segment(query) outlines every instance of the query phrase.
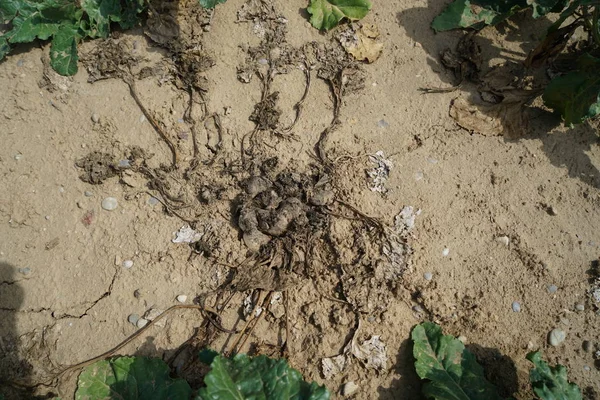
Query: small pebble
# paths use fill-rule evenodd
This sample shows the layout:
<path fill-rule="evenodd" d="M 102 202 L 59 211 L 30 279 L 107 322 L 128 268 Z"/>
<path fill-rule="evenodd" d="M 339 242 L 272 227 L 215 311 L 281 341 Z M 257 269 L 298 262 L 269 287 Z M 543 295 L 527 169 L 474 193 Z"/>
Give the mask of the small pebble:
<path fill-rule="evenodd" d="M 50 220 L 51 218 L 51 216 L 47 215 L 45 217 L 46 220 Z"/>
<path fill-rule="evenodd" d="M 416 305 L 412 307 L 412 310 L 417 313 L 423 313 L 423 309 L 420 305 Z"/>
<path fill-rule="evenodd" d="M 91 118 L 94 123 L 98 123 L 100 120 L 100 116 L 98 114 L 94 113 L 95 114 L 92 114 Z"/>
<path fill-rule="evenodd" d="M 136 323 L 136 326 L 141 329 L 142 328 L 146 326 L 149 322 L 147 319 L 143 318 L 139 318 Z"/>
<path fill-rule="evenodd" d="M 132 260 L 124 260 L 122 264 L 123 267 L 128 269 L 133 267 L 134 263 Z"/>
<path fill-rule="evenodd" d="M 389 127 L 389 123 L 383 119 L 382 119 L 378 121 L 378 127 L 382 128 L 386 128 Z"/>
<path fill-rule="evenodd" d="M 129 168 L 131 167 L 130 160 L 124 159 L 123 160 L 119 160 L 118 165 L 121 168 Z"/>
<path fill-rule="evenodd" d="M 592 369 L 588 366 L 586 365 L 582 368 L 586 371 L 588 372 Z"/>
<path fill-rule="evenodd" d="M 65 191 L 64 187 L 60 186 L 62 187 L 59 187 L 59 191 L 60 193 L 64 193 Z"/>
<path fill-rule="evenodd" d="M 427 159 L 428 163 L 433 164 L 434 164 L 434 165 L 438 163 L 438 160 L 433 158 L 429 158 Z"/>
<path fill-rule="evenodd" d="M 468 341 L 467 340 L 466 336 L 462 335 L 460 335 L 457 339 L 464 344 Z"/>
<path fill-rule="evenodd" d="M 433 277 L 433 274 L 431 272 L 427 272 L 423 274 L 424 279 L 428 281 L 431 281 Z"/>
<path fill-rule="evenodd" d="M 591 352 L 593 347 L 591 342 L 588 340 L 584 340 L 582 343 L 582 349 L 586 352 Z"/>
<path fill-rule="evenodd" d="M 506 246 L 509 246 L 510 242 L 510 240 L 508 236 L 500 236 L 496 238 L 496 241 Z"/>
<path fill-rule="evenodd" d="M 150 197 L 148 200 L 148 204 L 152 206 L 153 206 L 159 203 L 159 200 L 158 199 L 154 197 Z"/>
<path fill-rule="evenodd" d="M 85 191 L 84 194 L 86 197 L 92 197 L 93 195 L 94 194 L 90 191 Z"/>
<path fill-rule="evenodd" d="M 556 328 L 551 331 L 548 336 L 548 341 L 550 345 L 556 347 L 560 345 L 566 338 L 566 334 L 563 330 Z"/>
<path fill-rule="evenodd" d="M 177 301 L 181 303 L 185 303 L 187 299 L 187 295 L 185 295 L 181 294 L 183 295 L 178 295 L 176 298 Z"/>
<path fill-rule="evenodd" d="M 548 285 L 547 288 L 548 292 L 551 293 L 555 293 L 557 290 L 558 289 L 556 285 Z"/>
<path fill-rule="evenodd" d="M 442 252 L 442 254 L 444 257 L 448 256 L 450 252 L 449 248 L 444 248 Z"/>
<path fill-rule="evenodd" d="M 268 65 L 269 63 L 269 61 L 265 58 L 261 58 L 257 60 L 258 64 L 264 65 Z"/>
<path fill-rule="evenodd" d="M 20 154 L 16 154 L 14 157 L 15 160 L 18 161 L 21 159 L 22 159 L 22 155 Z"/>
<path fill-rule="evenodd" d="M 354 394 L 358 391 L 359 387 L 357 384 L 352 381 L 348 381 L 350 382 L 345 383 L 343 387 L 342 392 L 344 396 L 350 396 Z"/>
<path fill-rule="evenodd" d="M 137 314 L 131 314 L 128 316 L 128 320 L 131 324 L 136 325 L 140 318 L 141 317 Z"/>
<path fill-rule="evenodd" d="M 415 173 L 415 180 L 418 181 L 422 180 L 424 177 L 424 176 L 423 172 L 419 171 Z"/>
<path fill-rule="evenodd" d="M 512 308 L 513 312 L 520 312 L 521 310 L 521 306 L 519 302 L 516 301 L 512 303 Z"/>
<path fill-rule="evenodd" d="M 139 119 L 139 122 L 142 123 L 146 121 L 146 119 L 145 115 L 141 115 Z"/>
<path fill-rule="evenodd" d="M 17 66 L 20 67 L 22 67 L 24 65 L 24 61 L 23 59 L 19 59 L 17 62 Z"/>
<path fill-rule="evenodd" d="M 584 311 L 585 309 L 585 305 L 580 303 L 579 303 L 575 305 L 575 309 L 578 311 Z"/>
<path fill-rule="evenodd" d="M 118 202 L 116 198 L 112 197 L 107 197 L 102 201 L 101 205 L 104 210 L 111 211 L 115 210 L 118 206 Z"/>
<path fill-rule="evenodd" d="M 18 272 L 24 275 L 29 275 L 31 273 L 31 269 L 30 267 L 26 267 L 24 268 L 20 268 L 19 267 Z"/>

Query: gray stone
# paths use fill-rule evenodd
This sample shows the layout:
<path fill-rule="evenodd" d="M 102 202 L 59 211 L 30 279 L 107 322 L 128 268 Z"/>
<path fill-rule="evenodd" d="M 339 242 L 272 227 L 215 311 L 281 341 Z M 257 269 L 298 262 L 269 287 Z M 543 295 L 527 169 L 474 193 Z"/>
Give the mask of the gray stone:
<path fill-rule="evenodd" d="M 118 202 L 116 198 L 112 197 L 107 197 L 102 201 L 101 206 L 104 210 L 111 211 L 115 210 L 118 206 Z"/>
<path fill-rule="evenodd" d="M 563 330 L 556 328 L 551 331 L 548 336 L 548 343 L 552 346 L 556 347 L 560 345 L 566 338 L 566 334 Z"/>
<path fill-rule="evenodd" d="M 138 314 L 131 314 L 128 316 L 128 320 L 131 324 L 136 325 L 140 317 Z"/>

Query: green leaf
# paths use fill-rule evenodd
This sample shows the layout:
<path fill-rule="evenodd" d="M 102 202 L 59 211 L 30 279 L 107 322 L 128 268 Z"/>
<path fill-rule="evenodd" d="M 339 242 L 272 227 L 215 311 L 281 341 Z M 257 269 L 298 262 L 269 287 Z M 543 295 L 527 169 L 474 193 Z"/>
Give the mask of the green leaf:
<path fill-rule="evenodd" d="M 543 99 L 546 105 L 551 108 L 560 113 L 563 118 L 566 125 L 570 125 L 580 123 L 586 119 L 594 116 L 600 113 L 600 72 L 600 59 L 587 54 L 583 54 L 577 61 L 577 69 L 557 78 L 553 79 L 546 87 L 543 95 Z"/>
<path fill-rule="evenodd" d="M 121 17 L 119 23 L 122 29 L 128 29 L 132 28 L 137 25 L 140 21 L 139 14 L 144 11 L 145 7 L 145 0 L 126 0 L 125 5 L 122 11 Z"/>
<path fill-rule="evenodd" d="M 547 14 L 556 7 L 560 3 L 564 4 L 564 0 L 537 0 L 530 3 L 533 10 L 533 14 L 531 15 L 535 18 L 538 18 Z"/>
<path fill-rule="evenodd" d="M 442 13 L 435 18 L 431 26 L 436 32 L 452 30 L 452 29 L 467 28 L 480 29 L 487 25 L 496 25 L 527 6 L 526 0 L 454 0 Z"/>
<path fill-rule="evenodd" d="M 218 4 L 225 3 L 226 0 L 199 0 L 200 4 L 203 8 L 213 8 Z"/>
<path fill-rule="evenodd" d="M 413 354 L 416 360 L 415 365 L 416 371 L 420 378 L 428 380 L 423 386 L 423 394 L 428 398 L 439 400 L 473 400 L 477 399 L 486 400 L 501 399 L 494 386 L 485 379 L 482 368 L 477 362 L 474 355 L 465 348 L 463 343 L 449 335 L 443 335 L 441 327 L 432 323 L 426 322 L 415 327 L 412 332 L 413 348 Z"/>
<path fill-rule="evenodd" d="M 162 360 L 154 358 L 138 357 L 118 357 L 110 360 L 99 361 L 84 369 L 78 378 L 78 386 L 75 396 L 75 400 L 110 400 L 114 399 L 125 400 L 188 400 L 191 396 L 191 389 L 185 380 L 169 378 L 170 369 Z"/>
<path fill-rule="evenodd" d="M 242 400 L 246 399 L 267 400 L 329 400 L 330 394 L 324 386 L 319 386 L 314 382 L 309 384 L 303 380 L 299 372 L 289 367 L 285 359 L 276 360 L 263 356 L 252 358 L 240 353 L 231 359 L 220 356 L 215 357 L 211 365 L 211 371 L 205 376 L 204 381 L 207 386 L 199 390 L 196 400 Z"/>
<path fill-rule="evenodd" d="M 42 40 L 46 40 L 56 33 L 65 21 L 76 25 L 81 18 L 83 11 L 77 7 L 74 2 L 67 0 L 47 0 L 42 3 L 38 3 L 31 1 L 24 1 L 20 4 L 16 15 L 12 21 L 13 29 L 5 34 L 10 43 L 25 43 L 30 42 L 37 38 Z"/>
<path fill-rule="evenodd" d="M 50 63 L 53 69 L 58 73 L 64 76 L 71 76 L 77 73 L 77 68 L 78 57 L 77 50 L 77 42 L 79 39 L 78 29 L 71 25 L 63 25 L 54 36 L 52 42 L 50 52 Z"/>
<path fill-rule="evenodd" d="M 310 22 L 314 28 L 328 30 L 338 25 L 343 18 L 347 18 L 351 20 L 358 20 L 364 18 L 373 6 L 369 0 L 311 0 L 307 10 L 311 15 Z"/>
<path fill-rule="evenodd" d="M 9 44 L 8 43 L 8 42 L 4 36 L 0 36 L 0 60 L 1 60 L 9 53 L 11 49 Z"/>
<path fill-rule="evenodd" d="M 550 367 L 546 362 L 542 360 L 540 352 L 531 352 L 525 357 L 534 364 L 534 368 L 530 372 L 530 380 L 535 394 L 543 400 L 581 400 L 582 396 L 579 388 L 576 384 L 567 382 L 567 371 L 565 367 L 561 365 L 554 367 Z"/>
<path fill-rule="evenodd" d="M 111 21 L 119 21 L 121 14 L 121 5 L 119 0 L 81 0 L 81 6 L 87 14 L 89 18 L 89 30 L 88 35 L 91 37 L 96 37 L 107 38 L 109 33 Z"/>
<path fill-rule="evenodd" d="M 17 12 L 22 6 L 21 2 L 13 0 L 0 0 L 0 22 L 4 22 L 12 20 L 16 16 Z"/>

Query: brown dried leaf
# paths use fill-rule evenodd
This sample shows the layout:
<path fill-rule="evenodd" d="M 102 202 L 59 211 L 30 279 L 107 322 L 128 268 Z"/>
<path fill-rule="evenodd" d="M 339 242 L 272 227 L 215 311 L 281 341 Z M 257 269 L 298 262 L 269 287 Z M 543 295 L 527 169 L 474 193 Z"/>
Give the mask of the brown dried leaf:
<path fill-rule="evenodd" d="M 341 42 L 347 52 L 357 60 L 364 61 L 371 63 L 375 62 L 381 55 L 383 48 L 383 43 L 377 40 L 380 35 L 379 28 L 375 25 L 364 25 L 352 35 L 351 40 L 341 40 Z"/>
<path fill-rule="evenodd" d="M 528 126 L 528 119 L 525 114 L 527 110 L 525 106 L 530 100 L 539 95 L 538 91 L 517 90 L 504 91 L 500 95 L 504 98 L 500 103 L 491 105 L 483 104 L 477 105 L 473 104 L 461 97 L 454 99 L 451 104 L 449 114 L 456 121 L 459 126 L 470 131 L 478 133 L 485 136 L 498 136 L 502 135 L 510 139 L 515 139 L 526 135 Z"/>

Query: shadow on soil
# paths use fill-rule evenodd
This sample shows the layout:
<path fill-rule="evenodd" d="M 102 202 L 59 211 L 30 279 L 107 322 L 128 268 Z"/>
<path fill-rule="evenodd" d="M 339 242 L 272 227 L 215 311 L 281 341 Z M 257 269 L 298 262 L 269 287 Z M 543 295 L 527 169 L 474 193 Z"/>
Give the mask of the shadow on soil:
<path fill-rule="evenodd" d="M 600 138 L 595 128 L 589 122 L 563 132 L 555 131 L 561 124 L 560 117 L 541 109 L 529 108 L 527 135 L 517 139 L 504 138 L 508 142 L 518 142 L 528 140 L 541 140 L 542 149 L 552 164 L 559 168 L 566 168 L 570 177 L 576 178 L 593 187 L 600 187 L 600 172 L 587 154 L 595 146 L 600 145 Z M 546 18 L 533 19 L 528 11 L 516 15 L 506 22 L 500 24 L 488 31 L 486 37 L 481 34 L 476 35 L 474 39 L 481 49 L 481 75 L 489 70 L 491 59 L 496 64 L 501 60 L 508 63 L 519 70 L 524 71 L 522 61 L 542 40 L 551 21 Z M 460 78 L 443 66 L 440 61 L 440 53 L 449 48 L 453 51 L 460 39 L 466 33 L 459 31 L 436 33 L 430 27 L 432 20 L 445 8 L 445 3 L 435 0 L 430 0 L 428 6 L 413 8 L 397 13 L 396 17 L 398 23 L 412 40 L 420 45 L 426 53 L 427 61 L 433 71 L 437 73 L 446 88 L 460 83 Z M 475 104 L 484 104 L 477 90 L 471 90 L 467 97 Z M 492 42 L 488 37 L 502 36 L 504 41 L 510 44 L 501 48 Z M 503 126 L 507 128 L 513 121 L 506 118 L 499 118 Z M 519 48 L 521 51 L 511 50 L 506 47 Z M 544 76 L 544 70 L 539 70 L 540 75 Z M 489 114 L 493 119 L 499 116 Z M 465 85 L 465 89 L 469 87 L 475 85 Z M 455 97 L 461 94 L 458 90 Z M 432 97 L 437 94 L 427 94 Z M 480 111 L 485 112 L 479 105 Z"/>
<path fill-rule="evenodd" d="M 20 335 L 16 328 L 16 314 L 23 303 L 24 293 L 18 282 L 24 275 L 13 266 L 4 262 L 0 262 L 0 399 L 7 400 L 40 399 L 52 398 L 52 394 L 41 397 L 33 395 L 31 391 L 19 387 L 16 382 L 26 385 L 30 384 L 32 367 L 20 353 L 23 347 L 20 341 Z"/>
<path fill-rule="evenodd" d="M 473 343 L 465 347 L 474 354 L 479 364 L 484 368 L 485 374 L 487 379 L 498 388 L 499 395 L 503 398 L 509 398 L 517 393 L 519 390 L 517 371 L 516 367 L 512 359 L 507 356 L 501 354 L 499 350 L 492 348 L 486 348 Z M 393 399 L 412 400 L 423 399 L 421 392 L 422 382 L 416 373 L 414 365 L 413 348 L 412 342 L 407 339 L 401 344 L 394 367 L 394 372 L 401 377 L 393 381 L 389 388 L 380 388 L 378 392 L 380 400 L 389 400 Z"/>

